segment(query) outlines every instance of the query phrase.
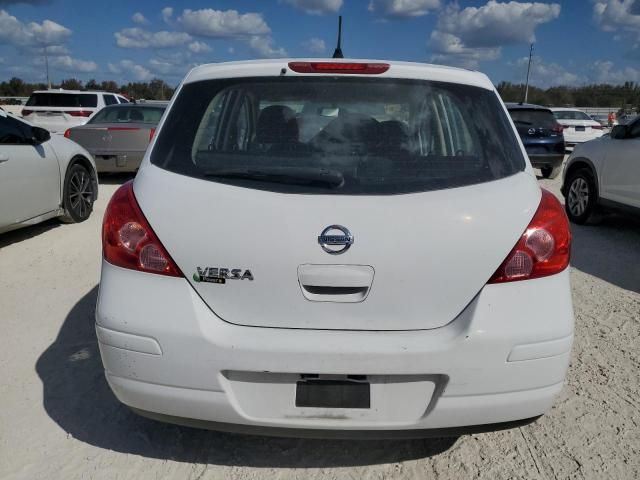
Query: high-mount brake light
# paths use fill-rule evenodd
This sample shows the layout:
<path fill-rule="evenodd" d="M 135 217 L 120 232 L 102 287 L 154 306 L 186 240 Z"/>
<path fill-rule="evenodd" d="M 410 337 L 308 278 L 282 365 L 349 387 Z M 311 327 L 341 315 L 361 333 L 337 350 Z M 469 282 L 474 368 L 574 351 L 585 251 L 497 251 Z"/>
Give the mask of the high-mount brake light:
<path fill-rule="evenodd" d="M 365 63 L 343 62 L 290 62 L 288 65 L 291 70 L 298 73 L 323 73 L 346 74 L 381 74 L 389 70 L 390 65 L 385 63 Z"/>
<path fill-rule="evenodd" d="M 182 273 L 161 243 L 144 216 L 135 198 L 133 190 L 133 183 L 130 181 L 121 186 L 113 195 L 106 209 L 102 228 L 103 253 L 105 260 L 112 264 L 120 267 L 144 272 L 176 277 L 183 277 Z"/>
<path fill-rule="evenodd" d="M 149 131 L 149 142 L 151 142 L 155 134 L 156 129 L 155 127 L 151 127 Z"/>
<path fill-rule="evenodd" d="M 570 258 L 571 236 L 568 220 L 561 204 L 553 194 L 542 188 L 542 197 L 538 208 L 529 225 L 507 257 L 493 275 L 488 283 L 502 283 L 543 277 L 559 273 L 568 267 Z"/>

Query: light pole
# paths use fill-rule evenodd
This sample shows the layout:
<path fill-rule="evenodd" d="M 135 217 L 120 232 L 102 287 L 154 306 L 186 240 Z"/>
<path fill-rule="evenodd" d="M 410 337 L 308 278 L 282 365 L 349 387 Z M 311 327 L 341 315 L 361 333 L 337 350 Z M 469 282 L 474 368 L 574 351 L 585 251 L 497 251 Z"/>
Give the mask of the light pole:
<path fill-rule="evenodd" d="M 46 78 L 48 89 L 51 89 L 51 84 L 49 76 L 48 53 L 47 55 L 47 47 L 45 44 L 44 49 L 45 64 L 46 70 Z"/>
<path fill-rule="evenodd" d="M 528 103 L 528 96 L 529 84 L 530 72 L 532 60 L 532 56 L 534 44 L 532 43 L 530 47 L 530 51 L 528 64 L 526 80 L 525 89 L 524 99 L 524 103 Z"/>

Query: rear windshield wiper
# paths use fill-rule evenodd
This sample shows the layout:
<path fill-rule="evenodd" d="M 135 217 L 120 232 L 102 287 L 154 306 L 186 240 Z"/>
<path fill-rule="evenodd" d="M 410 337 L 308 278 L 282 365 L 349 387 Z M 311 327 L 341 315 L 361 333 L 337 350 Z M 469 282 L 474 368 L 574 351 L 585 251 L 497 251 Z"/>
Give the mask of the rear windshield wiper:
<path fill-rule="evenodd" d="M 344 185 L 344 177 L 341 172 L 326 169 L 316 168 L 292 167 L 270 167 L 261 169 L 247 168 L 232 168 L 207 171 L 203 172 L 203 176 L 225 179 L 237 179 L 296 185 L 307 185 L 324 187 L 329 188 L 336 188 Z"/>

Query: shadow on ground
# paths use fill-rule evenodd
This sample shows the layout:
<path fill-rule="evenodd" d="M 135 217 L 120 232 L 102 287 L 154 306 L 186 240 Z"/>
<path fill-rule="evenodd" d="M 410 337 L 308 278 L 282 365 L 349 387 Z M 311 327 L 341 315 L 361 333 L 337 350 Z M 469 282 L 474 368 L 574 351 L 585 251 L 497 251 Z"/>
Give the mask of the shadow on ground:
<path fill-rule="evenodd" d="M 274 438 L 220 433 L 170 425 L 139 417 L 120 404 L 112 394 L 104 378 L 94 328 L 94 313 L 97 296 L 97 287 L 93 287 L 70 311 L 56 339 L 38 359 L 36 370 L 43 384 L 43 402 L 48 415 L 66 432 L 79 440 L 101 448 L 148 457 L 183 462 L 235 466 L 268 467 L 339 467 L 391 463 L 437 455 L 451 448 L 456 442 L 456 438 L 397 441 L 350 441 Z"/>
<path fill-rule="evenodd" d="M 54 218 L 38 224 L 14 230 L 0 234 L 0 249 L 15 243 L 21 242 L 28 239 L 42 234 L 50 230 L 60 226 L 60 222 L 58 219 Z"/>
<path fill-rule="evenodd" d="M 137 173 L 133 172 L 129 173 L 98 173 L 98 180 L 100 185 L 104 184 L 109 185 L 120 185 L 130 180 L 134 179 L 136 174 Z"/>
<path fill-rule="evenodd" d="M 640 219 L 631 215 L 613 214 L 600 215 L 596 222 L 583 226 L 572 224 L 571 228 L 573 236 L 572 251 L 572 264 L 574 268 L 603 280 L 624 289 L 640 293 Z"/>

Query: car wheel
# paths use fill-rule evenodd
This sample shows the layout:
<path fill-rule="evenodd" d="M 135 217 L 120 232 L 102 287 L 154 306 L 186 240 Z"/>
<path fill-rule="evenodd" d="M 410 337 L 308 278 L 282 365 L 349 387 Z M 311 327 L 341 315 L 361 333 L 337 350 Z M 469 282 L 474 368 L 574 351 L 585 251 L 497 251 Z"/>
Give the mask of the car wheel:
<path fill-rule="evenodd" d="M 566 183 L 566 189 L 565 208 L 567 215 L 572 222 L 578 224 L 585 224 L 593 211 L 597 199 L 595 182 L 590 171 L 586 169 L 581 169 L 571 173 Z"/>
<path fill-rule="evenodd" d="M 95 185 L 91 174 L 87 168 L 81 164 L 75 163 L 68 170 L 65 179 L 63 205 L 66 213 L 60 219 L 66 223 L 77 223 L 82 222 L 89 218 L 92 211 L 95 197 Z"/>
<path fill-rule="evenodd" d="M 546 166 L 541 168 L 541 173 L 544 179 L 553 179 L 557 177 L 560 171 L 560 167 L 556 167 Z"/>

